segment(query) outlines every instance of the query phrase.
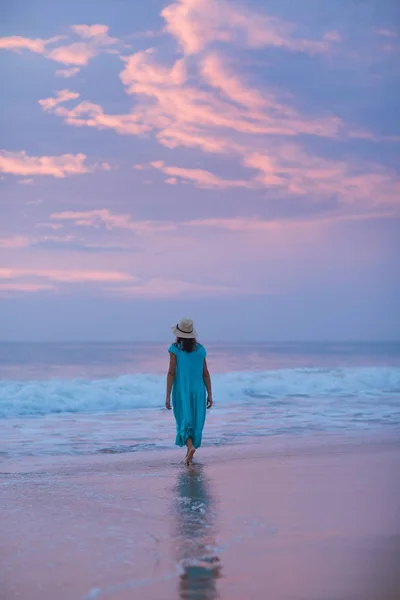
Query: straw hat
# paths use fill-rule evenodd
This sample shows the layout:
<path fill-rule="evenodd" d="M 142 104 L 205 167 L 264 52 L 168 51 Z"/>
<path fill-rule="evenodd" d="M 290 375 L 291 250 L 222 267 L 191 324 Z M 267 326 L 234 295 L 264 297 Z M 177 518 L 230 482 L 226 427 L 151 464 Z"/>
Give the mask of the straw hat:
<path fill-rule="evenodd" d="M 193 325 L 193 320 L 187 318 L 183 318 L 175 325 L 171 325 L 171 329 L 175 336 L 181 338 L 193 339 L 197 337 L 197 333 Z"/>

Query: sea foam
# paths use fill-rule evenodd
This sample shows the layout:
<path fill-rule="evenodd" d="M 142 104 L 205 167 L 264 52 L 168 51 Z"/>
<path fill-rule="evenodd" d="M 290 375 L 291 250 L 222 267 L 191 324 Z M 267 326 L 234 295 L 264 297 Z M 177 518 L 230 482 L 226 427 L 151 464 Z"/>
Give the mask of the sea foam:
<path fill-rule="evenodd" d="M 378 399 L 385 397 L 389 402 L 396 401 L 400 394 L 400 368 L 392 367 L 364 367 L 362 368 L 304 368 L 218 374 L 213 377 L 214 398 L 218 404 L 227 407 L 231 404 L 243 403 L 247 405 L 273 406 L 276 402 L 289 403 L 297 398 L 326 399 L 353 399 L 351 404 L 374 398 Z M 38 416 L 58 413 L 105 412 L 112 412 L 124 410 L 162 407 L 165 393 L 165 376 L 151 374 L 133 374 L 114 378 L 90 380 L 63 380 L 57 379 L 30 381 L 18 381 L 4 380 L 0 382 L 0 417 Z"/>

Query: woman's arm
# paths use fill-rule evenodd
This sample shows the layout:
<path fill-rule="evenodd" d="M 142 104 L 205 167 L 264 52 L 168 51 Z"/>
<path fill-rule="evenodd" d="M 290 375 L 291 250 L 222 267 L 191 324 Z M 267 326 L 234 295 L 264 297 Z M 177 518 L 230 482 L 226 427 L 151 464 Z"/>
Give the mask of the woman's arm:
<path fill-rule="evenodd" d="M 204 359 L 203 375 L 203 379 L 207 392 L 207 408 L 211 408 L 213 404 L 212 394 L 211 381 L 211 377 L 208 368 L 206 359 Z"/>
<path fill-rule="evenodd" d="M 170 352 L 170 362 L 168 371 L 167 375 L 166 398 L 165 405 L 168 410 L 171 410 L 171 402 L 170 398 L 173 384 L 175 378 L 176 368 L 176 355 Z"/>

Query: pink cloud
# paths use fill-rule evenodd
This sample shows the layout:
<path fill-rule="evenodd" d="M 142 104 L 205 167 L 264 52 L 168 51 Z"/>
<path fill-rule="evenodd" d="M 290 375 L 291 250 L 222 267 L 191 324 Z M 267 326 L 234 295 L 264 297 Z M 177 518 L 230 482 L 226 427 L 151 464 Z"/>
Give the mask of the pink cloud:
<path fill-rule="evenodd" d="M 158 132 L 156 136 L 159 142 L 163 145 L 171 149 L 182 147 L 197 148 L 208 153 L 226 153 L 230 152 L 234 153 L 240 150 L 240 146 L 228 137 L 209 132 L 202 133 L 195 125 L 183 124 L 179 123 L 166 127 Z"/>
<path fill-rule="evenodd" d="M 12 236 L 8 237 L 0 237 L 0 248 L 12 249 L 23 248 L 29 246 L 29 238 L 22 236 Z"/>
<path fill-rule="evenodd" d="M 107 46 L 115 44 L 119 42 L 118 38 L 110 37 L 108 33 L 109 31 L 109 27 L 105 25 L 99 24 L 89 25 L 84 24 L 80 25 L 75 25 L 71 26 L 71 30 L 77 35 L 83 38 L 91 40 L 95 43 L 100 45 Z"/>
<path fill-rule="evenodd" d="M 143 233 L 157 231 L 171 231 L 176 227 L 171 223 L 152 221 L 133 221 L 130 215 L 126 214 L 116 214 L 107 209 L 98 209 L 90 211 L 67 211 L 59 213 L 54 213 L 50 215 L 50 219 L 61 221 L 69 221 L 78 226 L 93 227 L 98 227 L 103 224 L 108 230 L 117 229 L 125 229 L 133 231 L 137 233 Z"/>
<path fill-rule="evenodd" d="M 152 60 L 152 49 L 147 51 L 139 52 L 122 59 L 125 63 L 125 67 L 121 74 L 121 81 L 126 86 L 128 93 L 142 93 L 142 91 L 147 95 L 147 85 L 154 86 L 165 86 L 169 88 L 182 85 L 185 81 L 186 75 L 185 63 L 184 59 L 178 59 L 171 68 L 165 67 Z"/>
<path fill-rule="evenodd" d="M 143 122 L 147 122 L 149 128 L 163 130 L 173 127 L 180 128 L 207 125 L 235 126 L 234 117 L 228 120 L 226 116 L 229 107 L 216 101 L 210 94 L 192 87 L 185 86 L 185 70 L 183 61 L 179 59 L 171 68 L 163 67 L 155 63 L 150 52 L 141 52 L 128 57 L 125 61 L 125 67 L 121 74 L 121 80 L 125 86 L 128 93 L 143 96 L 143 102 L 138 109 L 137 113 Z M 148 105 L 144 103 L 148 98 L 152 104 Z M 234 114 L 237 120 L 240 121 L 240 115 Z"/>
<path fill-rule="evenodd" d="M 0 293 L 5 292 L 5 293 L 14 292 L 26 292 L 33 293 L 43 291 L 54 291 L 58 288 L 51 284 L 29 283 L 21 283 L 13 282 L 11 283 L 0 283 Z"/>
<path fill-rule="evenodd" d="M 109 27 L 104 25 L 99 24 L 93 25 L 88 25 L 82 24 L 84 25 L 75 25 L 71 26 L 71 30 L 78 35 L 85 38 L 102 37 L 108 35 Z"/>
<path fill-rule="evenodd" d="M 296 135 L 302 133 L 324 136 L 336 137 L 342 129 L 342 121 L 336 117 L 330 116 L 319 118 L 303 117 L 290 107 L 282 105 L 270 95 L 247 88 L 236 75 L 227 70 L 220 58 L 215 54 L 204 58 L 202 74 L 208 82 L 220 92 L 222 90 L 229 101 L 244 103 L 245 107 L 239 107 L 225 100 L 214 90 L 206 90 L 188 85 L 184 80 L 181 59 L 169 69 L 155 65 L 151 55 L 143 52 L 126 59 L 126 66 L 120 76 L 129 93 L 142 96 L 143 100 L 136 109 L 137 116 L 148 129 L 159 130 L 157 134 L 159 141 L 170 147 L 181 145 L 198 146 L 207 151 L 221 151 L 232 150 L 237 143 L 222 133 L 215 135 L 216 128 L 230 130 L 241 134 L 266 135 Z M 170 74 L 178 72 L 174 78 Z"/>
<path fill-rule="evenodd" d="M 98 36 L 103 36 L 108 33 L 109 28 L 107 26 L 98 24 L 93 26 L 85 25 L 75 25 L 71 26 L 71 30 L 81 36 L 86 38 L 90 38 Z"/>
<path fill-rule="evenodd" d="M 171 78 L 170 74 L 176 71 L 180 73 L 179 61 L 170 69 L 160 69 L 149 62 L 146 69 L 145 63 L 151 59 L 144 53 L 140 53 L 140 69 L 132 68 L 132 63 L 128 61 L 126 67 L 121 74 L 121 79 L 127 89 L 128 93 L 141 95 L 154 101 L 148 106 L 143 105 L 138 112 L 143 120 L 147 122 L 153 129 L 167 129 L 171 126 L 176 128 L 227 127 L 237 131 L 259 133 L 262 127 L 260 123 L 256 123 L 233 107 L 226 104 L 207 92 L 184 85 L 180 75 Z M 136 66 L 137 54 L 130 58 Z"/>
<path fill-rule="evenodd" d="M 91 45 L 84 43 L 77 42 L 69 45 L 59 47 L 54 49 L 47 53 L 46 57 L 56 61 L 68 65 L 84 66 L 88 64 L 89 60 L 97 55 L 96 49 Z"/>
<path fill-rule="evenodd" d="M 61 37 L 63 36 L 59 36 L 48 39 L 42 39 L 38 38 L 34 39 L 18 36 L 11 36 L 7 37 L 0 38 L 0 49 L 3 49 L 15 51 L 19 51 L 25 49 L 35 53 L 41 54 L 45 54 L 48 45 L 57 41 L 64 38 Z"/>
<path fill-rule="evenodd" d="M 54 230 L 58 230 L 62 228 L 63 228 L 63 224 L 51 223 L 38 223 L 36 226 L 36 227 L 41 228 L 48 228 Z"/>
<path fill-rule="evenodd" d="M 261 109 L 266 106 L 265 96 L 243 84 L 237 76 L 229 72 L 218 54 L 215 53 L 206 55 L 202 62 L 202 77 L 213 87 L 220 90 L 225 94 L 227 98 L 248 108 Z"/>
<path fill-rule="evenodd" d="M 56 91 L 56 97 L 50 97 L 45 99 L 41 99 L 37 102 L 47 111 L 52 109 L 56 106 L 62 103 L 79 98 L 80 94 L 75 92 L 72 92 L 66 89 Z"/>
<path fill-rule="evenodd" d="M 55 74 L 57 77 L 68 78 L 74 77 L 81 70 L 77 67 L 71 67 L 73 68 L 61 69 L 56 70 Z"/>
<path fill-rule="evenodd" d="M 107 210 L 55 213 L 50 217 L 55 220 L 70 221 L 75 226 L 98 228 L 104 224 L 109 231 L 116 229 L 132 231 L 138 234 L 157 233 L 157 238 L 164 247 L 166 238 L 160 236 L 174 232 L 173 240 L 180 246 L 187 243 L 185 239 L 187 234 L 193 240 L 194 231 L 203 228 L 218 230 L 224 230 L 240 234 L 249 234 L 278 231 L 283 231 L 325 225 L 340 221 L 363 220 L 394 217 L 395 213 L 393 209 L 389 210 L 368 208 L 368 212 L 362 212 L 365 207 L 355 204 L 346 206 L 331 213 L 314 216 L 306 216 L 293 219 L 280 218 L 270 219 L 262 219 L 257 217 L 209 218 L 184 221 L 133 221 L 129 215 L 113 215 Z M 146 238 L 139 238 L 146 244 Z M 169 244 L 172 238 L 168 235 Z M 55 242 L 61 238 L 54 238 Z"/>
<path fill-rule="evenodd" d="M 91 172 L 95 168 L 84 165 L 87 158 L 85 154 L 78 154 L 76 155 L 66 154 L 58 156 L 28 156 L 25 151 L 17 152 L 10 152 L 3 150 L 0 153 L 0 172 L 9 173 L 15 175 L 20 175 L 24 176 L 29 175 L 52 176 L 58 178 L 64 178 L 68 176 L 87 173 Z"/>
<path fill-rule="evenodd" d="M 70 221 L 77 225 L 83 226 L 96 227 L 100 225 L 105 225 L 107 229 L 119 228 L 130 229 L 131 225 L 131 219 L 130 215 L 124 214 L 114 214 L 107 209 L 97 209 L 99 210 L 85 211 L 67 211 L 59 213 L 52 213 L 50 216 L 51 219 L 65 221 Z"/>
<path fill-rule="evenodd" d="M 156 161 L 151 163 L 150 163 L 152 167 L 163 172 L 164 174 L 192 182 L 196 187 L 203 188 L 229 189 L 236 188 L 251 188 L 255 186 L 252 182 L 245 180 L 229 180 L 221 178 L 205 170 L 199 169 L 191 169 L 167 166 L 161 161 Z"/>
<path fill-rule="evenodd" d="M 305 196 L 311 199 L 318 199 L 322 197 L 337 197 L 343 204 L 363 206 L 366 211 L 376 206 L 397 206 L 400 193 L 400 180 L 396 175 L 378 165 L 370 164 L 365 165 L 321 158 L 307 154 L 300 145 L 279 143 L 272 147 L 269 153 L 242 151 L 242 165 L 256 172 L 247 179 L 227 180 L 202 169 L 190 169 L 166 165 L 161 161 L 154 161 L 149 165 L 170 177 L 182 182 L 189 182 L 197 187 L 221 189 L 242 188 L 248 189 L 271 188 L 277 193 Z"/>
<path fill-rule="evenodd" d="M 131 93 L 135 92 L 143 98 L 131 115 L 105 115 L 98 105 L 82 102 L 72 109 L 63 107 L 61 95 L 40 102 L 44 106 L 49 106 L 49 110 L 65 118 L 66 122 L 73 125 L 113 129 L 119 133 L 136 135 L 155 129 L 158 140 L 171 148 L 181 145 L 196 146 L 207 152 L 228 152 L 237 156 L 245 166 L 258 172 L 246 179 L 227 180 L 202 169 L 189 169 L 152 162 L 152 166 L 167 175 L 167 184 L 177 180 L 198 186 L 218 189 L 272 187 L 279 191 L 297 195 L 335 194 L 343 199 L 353 193 L 357 199 L 363 194 L 371 198 L 379 182 L 386 191 L 378 196 L 393 194 L 393 175 L 378 172 L 375 166 L 371 172 L 364 168 L 364 184 L 353 192 L 354 185 L 353 170 L 359 168 L 339 161 L 330 161 L 309 156 L 298 146 L 279 143 L 270 147 L 269 153 L 260 152 L 257 137 L 270 135 L 293 136 L 302 133 L 324 136 L 337 137 L 344 132 L 344 126 L 340 119 L 333 116 L 318 118 L 303 117 L 290 107 L 280 103 L 272 96 L 250 88 L 215 54 L 205 56 L 201 62 L 202 75 L 213 91 L 190 87 L 186 81 L 182 64 L 168 68 L 155 65 L 151 53 L 140 53 L 127 59 L 121 77 Z M 247 136 L 243 141 L 233 137 L 233 133 Z M 222 100 L 221 91 L 226 99 Z"/>
<path fill-rule="evenodd" d="M 182 58 L 169 67 L 158 64 L 154 59 L 154 53 L 148 51 L 137 53 L 124 59 L 125 65 L 120 77 L 128 93 L 135 96 L 135 109 L 129 114 L 107 115 L 97 103 L 82 102 L 72 108 L 63 107 L 61 98 L 41 100 L 41 105 L 62 118 L 71 126 L 82 126 L 113 130 L 120 134 L 141 135 L 153 130 L 160 143 L 170 148 L 181 146 L 197 147 L 206 152 L 241 153 L 243 145 L 233 138 L 233 134 L 258 136 L 267 135 L 281 135 L 292 136 L 303 134 L 332 137 L 337 137 L 344 132 L 344 126 L 340 119 L 331 115 L 316 118 L 302 115 L 292 108 L 281 103 L 267 91 L 251 89 L 216 53 L 206 55 L 200 65 L 200 74 L 212 89 L 205 90 L 198 78 L 199 85 L 195 86 L 187 81 L 186 65 Z"/>
<path fill-rule="evenodd" d="M 154 50 L 141 51 L 123 58 L 124 66 L 120 76 L 127 93 L 134 96 L 134 108 L 127 114 L 106 115 L 100 105 L 90 102 L 80 102 L 70 109 L 63 104 L 77 99 L 78 95 L 67 90 L 60 91 L 54 97 L 40 100 L 43 109 L 60 116 L 68 125 L 112 130 L 120 134 L 139 136 L 152 131 L 158 141 L 169 148 L 184 147 L 199 148 L 205 152 L 229 154 L 249 170 L 243 178 L 230 180 L 205 170 L 170 166 L 153 160 L 152 167 L 164 173 L 166 184 L 190 183 L 198 187 L 220 189 L 241 188 L 245 189 L 272 188 L 278 193 L 308 196 L 313 199 L 332 195 L 347 203 L 352 196 L 358 203 L 363 198 L 371 202 L 374 194 L 385 201 L 397 191 L 396 177 L 372 164 L 361 169 L 357 164 L 322 159 L 308 155 L 301 147 L 276 141 L 278 136 L 292 137 L 304 134 L 330 138 L 357 137 L 376 138 L 369 132 L 353 131 L 337 117 L 331 114 L 316 116 L 305 115 L 279 99 L 279 93 L 251 85 L 247 77 L 238 71 L 237 65 L 229 64 L 220 53 L 207 47 L 215 41 L 234 43 L 253 48 L 270 45 L 295 51 L 320 52 L 327 50 L 332 42 L 339 41 L 340 37 L 336 31 L 328 31 L 320 42 L 295 38 L 295 29 L 289 24 L 248 10 L 222 0 L 177 0 L 161 12 L 167 24 L 167 30 L 174 35 L 190 58 L 184 57 L 170 63 L 158 61 Z M 108 36 L 108 27 L 101 25 L 73 25 L 73 32 L 84 40 L 83 45 Z M 139 225 L 125 214 L 125 225 L 111 225 L 113 214 L 97 214 L 75 220 L 77 224 L 101 223 L 107 227 L 118 227 L 137 231 Z M 144 165 L 135 165 L 136 170 Z"/>
<path fill-rule="evenodd" d="M 150 129 L 149 125 L 142 123 L 139 115 L 131 114 L 113 115 L 105 114 L 100 106 L 96 104 L 87 102 L 81 102 L 71 110 L 61 105 L 57 98 L 40 99 L 39 102 L 44 108 L 63 118 L 67 124 L 77 127 L 88 126 L 99 130 L 108 129 L 113 130 L 122 135 L 139 135 L 144 133 Z M 57 105 L 49 106 L 55 100 Z"/>
<path fill-rule="evenodd" d="M 325 52 L 329 47 L 326 42 L 299 39 L 294 37 L 294 26 L 279 19 L 252 11 L 247 7 L 241 7 L 225 0 L 178 0 L 162 10 L 161 15 L 166 20 L 166 30 L 177 39 L 186 54 L 199 54 L 206 46 L 215 42 L 235 43 L 252 48 L 256 48 L 268 46 L 283 47 L 296 51 L 317 52 Z"/>
<path fill-rule="evenodd" d="M 20 279 L 33 277 L 34 278 L 48 279 L 56 282 L 71 283 L 84 283 L 88 282 L 95 283 L 121 283 L 133 281 L 135 278 L 130 274 L 112 271 L 65 270 L 47 269 L 36 269 L 0 268 L 0 279 Z"/>
<path fill-rule="evenodd" d="M 159 160 L 160 161 L 154 161 L 150 163 L 150 166 L 156 169 L 163 170 L 164 166 L 164 162 Z"/>
<path fill-rule="evenodd" d="M 67 65 L 75 65 L 79 67 L 87 65 L 90 59 L 103 52 L 111 52 L 119 54 L 119 50 L 115 49 L 109 49 L 109 46 L 115 45 L 119 40 L 108 35 L 109 26 L 99 24 L 93 25 L 73 25 L 71 28 L 72 33 L 85 41 L 74 42 L 59 46 L 49 47 L 57 42 L 66 38 L 66 36 L 58 36 L 47 39 L 34 39 L 18 36 L 13 36 L 0 38 L 0 48 L 13 51 L 19 51 L 25 49 L 35 53 L 40 54 L 49 59 Z M 56 75 L 63 77 L 70 77 L 76 74 L 79 70 L 71 69 L 65 69 L 56 71 Z"/>
<path fill-rule="evenodd" d="M 212 218 L 201 219 L 189 221 L 185 223 L 185 227 L 218 229 L 252 236 L 258 233 L 262 235 L 266 232 L 273 232 L 282 233 L 295 230 L 313 229 L 340 222 L 349 221 L 359 221 L 395 217 L 394 211 L 374 210 L 366 213 L 360 212 L 352 212 L 348 210 L 342 210 L 338 212 L 333 212 L 316 216 L 305 216 L 301 218 L 293 219 L 285 219 L 281 218 L 269 219 L 263 219 L 256 217 Z"/>
<path fill-rule="evenodd" d="M 365 208 L 384 204 L 395 205 L 398 201 L 400 190 L 400 180 L 396 175 L 384 169 L 378 165 L 367 165 L 363 166 L 342 161 L 336 161 L 309 155 L 300 146 L 292 144 L 285 144 L 275 147 L 271 154 L 261 153 L 251 153 L 243 157 L 243 164 L 258 171 L 255 180 L 266 187 L 271 187 L 290 194 L 307 196 L 311 198 L 317 198 L 329 196 L 336 196 L 343 202 L 351 204 L 363 202 Z"/>

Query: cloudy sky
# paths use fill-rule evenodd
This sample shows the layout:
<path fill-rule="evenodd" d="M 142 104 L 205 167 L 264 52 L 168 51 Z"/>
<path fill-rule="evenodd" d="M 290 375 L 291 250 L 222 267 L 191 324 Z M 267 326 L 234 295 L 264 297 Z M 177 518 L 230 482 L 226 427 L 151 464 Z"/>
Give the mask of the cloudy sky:
<path fill-rule="evenodd" d="M 168 325 L 183 315 L 193 316 L 206 340 L 399 339 L 400 329 L 399 308 L 400 138 L 399 102 L 400 10 L 396 0 L 248 0 L 244 3 L 227 0 L 60 0 L 16 0 L 1 4 L 0 51 L 3 87 L 0 103 L 2 141 L 0 155 L 0 338 L 11 340 L 159 340 L 168 337 Z"/>

